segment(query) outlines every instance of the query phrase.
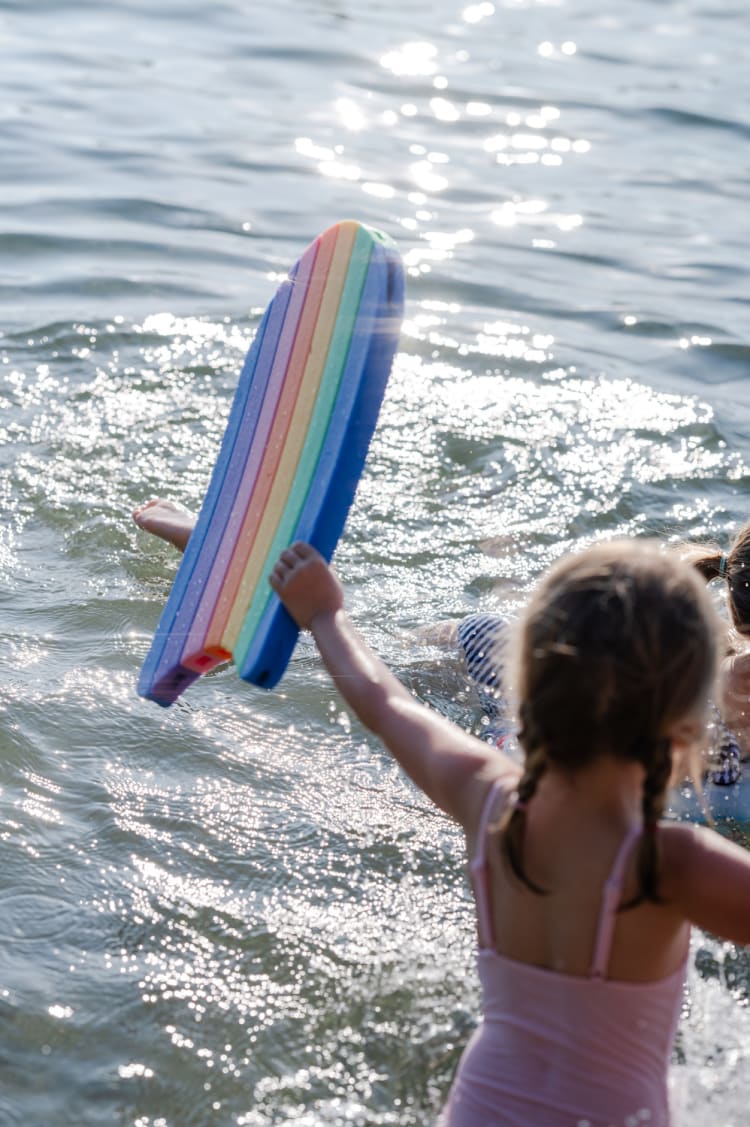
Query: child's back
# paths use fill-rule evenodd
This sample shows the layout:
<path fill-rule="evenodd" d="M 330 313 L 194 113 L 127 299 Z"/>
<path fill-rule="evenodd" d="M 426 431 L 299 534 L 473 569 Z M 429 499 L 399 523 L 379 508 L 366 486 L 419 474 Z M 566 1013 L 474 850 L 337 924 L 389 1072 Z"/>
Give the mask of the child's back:
<path fill-rule="evenodd" d="M 495 836 L 489 828 L 509 798 L 501 785 L 490 787 L 470 868 L 476 896 L 479 930 L 478 966 L 482 989 L 483 1021 L 466 1050 L 442 1122 L 448 1127 L 479 1127 L 491 1123 L 564 1127 L 583 1122 L 593 1125 L 639 1123 L 638 1113 L 648 1109 L 649 1124 L 668 1124 L 667 1068 L 680 1011 L 690 928 L 676 912 L 663 913 L 647 904 L 618 915 L 618 906 L 636 890 L 634 855 L 641 829 L 637 823 L 624 831 L 612 855 L 613 823 L 571 828 L 567 810 L 561 819 L 544 817 L 544 794 L 538 794 L 539 817 L 529 820 L 527 840 L 575 841 L 575 848 L 542 851 L 542 863 L 531 869 L 553 889 L 545 900 L 515 886 L 498 865 Z M 661 963 L 676 964 L 664 973 Z"/>

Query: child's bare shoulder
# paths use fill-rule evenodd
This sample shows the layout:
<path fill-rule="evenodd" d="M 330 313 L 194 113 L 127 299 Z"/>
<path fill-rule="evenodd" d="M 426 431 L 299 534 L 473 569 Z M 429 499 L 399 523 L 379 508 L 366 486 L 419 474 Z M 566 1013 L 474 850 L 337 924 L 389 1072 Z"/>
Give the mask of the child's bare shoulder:
<path fill-rule="evenodd" d="M 727 845 L 731 851 L 736 848 L 724 835 L 714 829 L 686 821 L 665 821 L 660 824 L 660 845 L 665 860 L 683 866 L 688 866 L 697 854 L 703 852 L 722 852 Z"/>
<path fill-rule="evenodd" d="M 750 943 L 750 852 L 714 829 L 685 823 L 665 823 L 660 834 L 664 896 L 667 900 L 677 905 L 692 922 L 722 938 L 745 944 Z"/>
<path fill-rule="evenodd" d="M 693 890 L 702 877 L 711 879 L 725 866 L 742 857 L 742 862 L 747 863 L 747 855 L 715 830 L 685 822 L 668 822 L 662 824 L 660 831 L 660 849 L 665 890 L 668 900 L 673 894 L 679 898 L 685 889 Z"/>
<path fill-rule="evenodd" d="M 683 873 L 690 868 L 693 852 L 696 846 L 695 833 L 696 827 L 694 823 L 684 822 L 667 821 L 660 824 L 659 831 L 659 847 L 664 877 L 670 881 L 675 880 L 679 881 Z"/>

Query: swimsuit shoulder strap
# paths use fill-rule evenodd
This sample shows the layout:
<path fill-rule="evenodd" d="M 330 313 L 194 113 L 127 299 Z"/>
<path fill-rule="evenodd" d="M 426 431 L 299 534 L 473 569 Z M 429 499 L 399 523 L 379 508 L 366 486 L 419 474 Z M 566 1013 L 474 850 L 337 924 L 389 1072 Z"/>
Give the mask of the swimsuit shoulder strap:
<path fill-rule="evenodd" d="M 617 911 L 621 897 L 623 874 L 632 846 L 641 833 L 641 826 L 633 826 L 626 834 L 619 847 L 609 876 L 604 886 L 593 958 L 590 970 L 590 976 L 596 978 L 604 978 L 607 970 Z"/>
<path fill-rule="evenodd" d="M 493 935 L 489 875 L 487 859 L 487 844 L 491 814 L 503 780 L 497 778 L 489 787 L 482 808 L 479 822 L 475 854 L 469 865 L 476 899 L 480 947 L 493 947 Z"/>

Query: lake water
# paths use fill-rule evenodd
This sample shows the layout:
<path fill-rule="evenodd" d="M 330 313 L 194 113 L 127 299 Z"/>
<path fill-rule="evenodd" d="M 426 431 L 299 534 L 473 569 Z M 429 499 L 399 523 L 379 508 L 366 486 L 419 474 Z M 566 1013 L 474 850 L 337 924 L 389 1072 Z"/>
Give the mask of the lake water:
<path fill-rule="evenodd" d="M 279 279 L 320 230 L 348 216 L 374 224 L 397 239 L 408 268 L 404 333 L 367 467 L 336 561 L 358 626 L 412 687 L 463 724 L 479 723 L 472 696 L 409 638 L 410 627 L 478 609 L 513 607 L 550 559 L 603 533 L 726 538 L 747 515 L 750 477 L 748 139 L 749 18 L 744 0 L 633 0 L 629 3 L 418 0 L 279 0 L 271 5 L 183 0 L 0 0 L 0 394 L 2 523 L 0 527 L 0 841 L 0 1124 L 168 1127 L 287 1124 L 415 1127 L 433 1122 L 477 1012 L 473 922 L 459 838 L 345 713 L 305 641 L 278 691 L 263 693 L 218 670 L 167 712 L 135 696 L 135 679 L 176 568 L 175 554 L 131 526 L 131 507 L 156 494 L 199 507 L 245 351 Z M 675 1102 L 687 1127 L 746 1124 L 750 1055 L 749 963 L 731 947 L 697 933 L 674 1067 Z"/>

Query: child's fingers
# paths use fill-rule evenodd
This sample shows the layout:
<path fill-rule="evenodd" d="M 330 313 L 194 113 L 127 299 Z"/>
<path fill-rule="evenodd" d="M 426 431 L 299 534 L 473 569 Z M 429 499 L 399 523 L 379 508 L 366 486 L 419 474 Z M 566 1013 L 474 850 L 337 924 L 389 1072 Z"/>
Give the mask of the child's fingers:
<path fill-rule="evenodd" d="M 282 564 L 289 568 L 293 568 L 298 561 L 298 557 L 294 549 L 294 546 L 293 546 L 282 551 L 278 563 Z"/>
<path fill-rule="evenodd" d="M 283 551 L 270 573 L 269 581 L 274 588 L 283 586 L 290 575 L 297 567 L 314 558 L 317 554 L 316 550 L 302 541 L 298 541 Z"/>
<path fill-rule="evenodd" d="M 308 559 L 312 558 L 317 554 L 315 549 L 310 545 L 303 541 L 297 541 L 291 546 L 291 550 L 301 559 Z"/>
<path fill-rule="evenodd" d="M 290 568 L 295 566 L 302 562 L 314 559 L 318 554 L 315 549 L 305 542 L 297 541 L 282 552 L 279 559 Z"/>
<path fill-rule="evenodd" d="M 279 584 L 284 583 L 291 573 L 293 569 L 293 565 L 288 564 L 281 559 L 279 559 L 274 566 L 271 572 L 271 576 L 272 580 Z"/>
<path fill-rule="evenodd" d="M 269 576 L 272 585 L 277 586 L 283 585 L 300 561 L 293 548 L 288 548 L 283 551 L 273 568 Z"/>

